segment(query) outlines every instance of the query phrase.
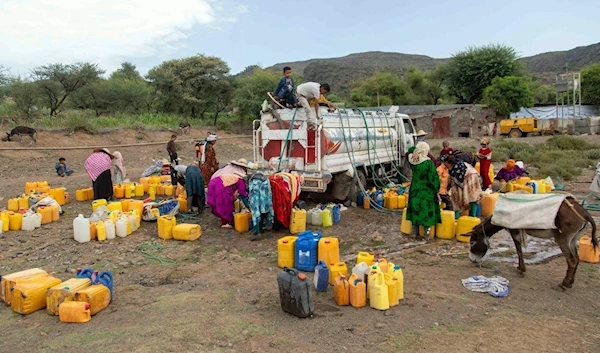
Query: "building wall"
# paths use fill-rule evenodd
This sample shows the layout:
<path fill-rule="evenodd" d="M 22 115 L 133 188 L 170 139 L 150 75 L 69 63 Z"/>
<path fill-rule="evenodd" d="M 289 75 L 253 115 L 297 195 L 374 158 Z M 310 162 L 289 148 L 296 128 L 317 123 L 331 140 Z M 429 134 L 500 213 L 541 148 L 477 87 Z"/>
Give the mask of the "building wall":
<path fill-rule="evenodd" d="M 501 118 L 496 113 L 493 109 L 477 106 L 471 107 L 463 107 L 452 109 L 438 110 L 409 114 L 417 130 L 421 129 L 429 133 L 433 132 L 433 119 L 441 117 L 450 117 L 450 137 L 480 137 L 484 136 L 489 132 L 491 134 L 488 127 Z"/>

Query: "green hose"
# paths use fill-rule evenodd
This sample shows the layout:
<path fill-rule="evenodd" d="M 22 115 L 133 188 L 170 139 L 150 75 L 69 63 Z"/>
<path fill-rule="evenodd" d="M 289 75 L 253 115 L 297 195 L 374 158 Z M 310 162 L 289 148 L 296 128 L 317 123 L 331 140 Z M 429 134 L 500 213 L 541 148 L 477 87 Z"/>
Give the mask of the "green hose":
<path fill-rule="evenodd" d="M 345 128 L 343 124 L 343 119 L 341 113 L 338 109 L 338 113 L 340 117 L 340 122 L 342 126 L 342 133 L 348 156 L 351 159 L 355 174 L 355 176 L 357 172 L 353 146 L 351 142 L 349 147 L 348 144 L 348 138 L 346 137 Z M 392 210 L 386 209 L 380 206 L 369 197 L 369 202 L 371 206 L 378 211 L 390 214 L 397 214 L 402 212 L 402 210 Z M 362 183 L 358 183 L 359 186 L 364 195 L 367 196 L 367 190 L 363 187 Z M 367 144 L 368 148 L 370 147 L 368 137 L 368 128 L 367 130 Z M 350 141 L 352 139 L 351 131 L 349 127 Z M 350 119 L 349 114 L 346 114 L 348 123 Z M 366 126 L 366 119 L 365 124 Z M 370 153 L 369 158 L 370 160 Z"/>
<path fill-rule="evenodd" d="M 162 251 L 162 250 L 176 247 L 176 242 L 173 246 L 167 247 L 162 246 L 162 245 L 151 242 L 145 242 L 137 246 L 137 250 L 140 255 L 148 260 L 152 260 L 157 261 L 164 267 L 175 265 L 176 261 L 172 259 L 158 256 L 156 253 Z"/>
<path fill-rule="evenodd" d="M 294 128 L 295 117 L 297 112 L 298 108 L 296 108 L 295 107 L 293 116 L 291 121 L 290 124 L 284 145 L 281 151 L 278 164 L 277 172 L 281 172 L 281 163 L 284 151 L 286 151 L 286 150 L 290 136 Z M 291 149 L 288 154 L 287 158 L 288 168 L 289 166 L 289 162 L 291 151 Z"/>

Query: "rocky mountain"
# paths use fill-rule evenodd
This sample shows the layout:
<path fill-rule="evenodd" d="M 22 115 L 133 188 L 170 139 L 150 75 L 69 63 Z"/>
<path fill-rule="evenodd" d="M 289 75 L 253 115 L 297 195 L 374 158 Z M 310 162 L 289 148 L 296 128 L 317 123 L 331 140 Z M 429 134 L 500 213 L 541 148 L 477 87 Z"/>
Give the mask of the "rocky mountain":
<path fill-rule="evenodd" d="M 314 59 L 302 61 L 273 64 L 269 69 L 280 71 L 285 66 L 290 66 L 297 72 L 303 75 L 306 80 L 329 83 L 335 91 L 348 92 L 352 82 L 370 76 L 377 70 L 395 72 L 401 74 L 408 66 L 415 66 L 423 70 L 434 69 L 437 65 L 445 63 L 448 59 L 439 59 L 423 55 L 383 52 L 367 52 L 352 54 L 340 58 Z M 589 46 L 579 47 L 566 51 L 549 52 L 519 59 L 532 74 L 546 83 L 554 82 L 555 73 L 564 72 L 566 64 L 570 71 L 579 70 L 591 64 L 600 62 L 600 42 Z"/>

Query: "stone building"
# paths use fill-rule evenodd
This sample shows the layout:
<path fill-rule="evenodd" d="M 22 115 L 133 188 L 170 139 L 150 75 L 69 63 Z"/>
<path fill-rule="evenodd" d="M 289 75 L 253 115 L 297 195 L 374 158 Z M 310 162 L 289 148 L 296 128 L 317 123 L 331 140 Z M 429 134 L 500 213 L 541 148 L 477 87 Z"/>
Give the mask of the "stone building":
<path fill-rule="evenodd" d="M 495 110 L 484 105 L 472 104 L 455 104 L 451 105 L 429 105 L 399 106 L 399 113 L 408 114 L 417 130 L 421 129 L 429 133 L 430 138 L 439 139 L 445 138 L 468 137 L 482 137 L 492 133 L 492 129 L 495 122 L 499 121 L 502 117 L 496 115 Z M 381 110 L 387 111 L 390 107 L 380 107 Z"/>

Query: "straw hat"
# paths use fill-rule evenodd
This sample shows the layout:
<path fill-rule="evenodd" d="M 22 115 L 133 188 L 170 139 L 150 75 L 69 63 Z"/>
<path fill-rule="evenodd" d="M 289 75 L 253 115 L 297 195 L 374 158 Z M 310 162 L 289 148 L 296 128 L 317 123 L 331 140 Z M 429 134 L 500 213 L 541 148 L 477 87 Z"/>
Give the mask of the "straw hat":
<path fill-rule="evenodd" d="M 99 149 L 94 149 L 93 152 L 95 153 L 99 152 L 103 152 L 107 154 L 111 157 L 111 159 L 115 157 L 113 155 L 108 148 L 101 148 Z"/>
<path fill-rule="evenodd" d="M 248 161 L 245 159 L 242 158 L 237 161 L 231 161 L 230 164 L 236 165 L 244 168 L 248 168 Z"/>
<path fill-rule="evenodd" d="M 428 135 L 429 134 L 424 131 L 425 130 L 420 129 L 422 130 L 418 130 L 416 135 L 417 137 L 424 136 Z"/>

